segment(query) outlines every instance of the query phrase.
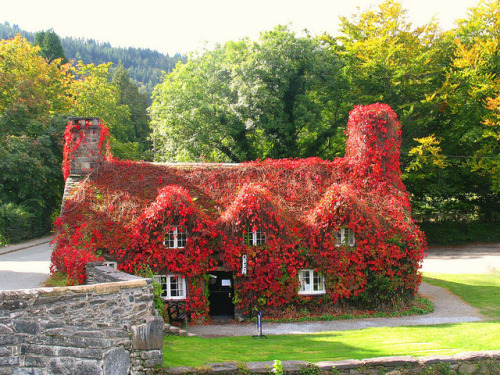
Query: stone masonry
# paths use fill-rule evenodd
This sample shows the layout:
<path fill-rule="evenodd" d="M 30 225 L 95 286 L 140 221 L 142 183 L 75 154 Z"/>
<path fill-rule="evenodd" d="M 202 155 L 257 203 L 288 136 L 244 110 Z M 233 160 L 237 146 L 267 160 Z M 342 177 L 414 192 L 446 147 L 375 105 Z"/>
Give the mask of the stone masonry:
<path fill-rule="evenodd" d="M 489 351 L 460 353 L 453 356 L 446 356 L 442 355 L 417 358 L 408 356 L 404 357 L 382 357 L 358 360 L 325 361 L 314 363 L 310 363 L 303 361 L 276 361 L 241 363 L 220 363 L 208 364 L 197 368 L 187 367 L 172 367 L 159 372 L 159 374 L 166 375 L 197 374 L 203 375 L 232 374 L 248 375 L 253 374 L 285 374 L 348 375 L 411 375 L 415 374 L 428 375 L 438 374 L 461 375 L 469 374 L 476 375 L 495 375 L 500 374 L 500 350 Z"/>
<path fill-rule="evenodd" d="M 153 304 L 153 288 L 149 280 L 126 275 L 122 277 L 130 280 L 89 285 L 0 292 L 0 374 L 84 374 L 127 375 L 150 374 L 162 361 L 162 339 L 163 321 L 157 314 Z"/>

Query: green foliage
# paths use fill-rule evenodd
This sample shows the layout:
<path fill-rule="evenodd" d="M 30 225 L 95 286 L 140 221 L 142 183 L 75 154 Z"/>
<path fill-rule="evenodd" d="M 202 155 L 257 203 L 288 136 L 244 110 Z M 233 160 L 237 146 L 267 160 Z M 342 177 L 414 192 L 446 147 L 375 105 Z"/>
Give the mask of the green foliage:
<path fill-rule="evenodd" d="M 498 222 L 461 222 L 446 221 L 442 222 L 423 222 L 419 224 L 420 227 L 425 233 L 428 243 L 432 245 L 456 245 L 468 243 L 496 243 L 500 242 L 500 227 Z"/>
<path fill-rule="evenodd" d="M 149 116 L 147 112 L 148 104 L 148 99 L 145 93 L 140 93 L 136 84 L 130 78 L 129 73 L 121 64 L 114 70 L 112 82 L 117 88 L 119 97 L 117 105 L 127 105 L 129 112 L 129 117 L 122 120 L 121 126 L 125 128 L 128 139 L 120 141 L 116 139 L 113 140 L 111 145 L 114 155 L 122 159 L 137 160 L 150 160 L 152 156 L 150 153 L 151 145 L 148 138 L 150 133 L 149 120 Z"/>
<path fill-rule="evenodd" d="M 66 64 L 68 61 L 65 55 L 61 42 L 59 38 L 52 28 L 46 31 L 42 31 L 35 34 L 34 45 L 40 46 L 40 52 L 41 56 L 51 62 L 59 58 L 61 64 Z"/>
<path fill-rule="evenodd" d="M 186 61 L 186 58 L 178 54 L 171 56 L 147 49 L 127 48 L 121 48 L 113 47 L 108 43 L 100 43 L 92 39 L 88 39 L 65 37 L 61 41 L 64 51 L 64 53 L 68 60 L 81 61 L 86 64 L 93 64 L 97 65 L 110 62 L 117 66 L 121 63 L 129 72 L 131 77 L 137 84 L 140 88 L 141 92 L 145 93 L 149 96 L 156 84 L 160 82 L 165 72 L 169 72 L 173 70 L 178 61 Z M 31 42 L 35 43 L 35 34 L 22 30 L 16 25 L 11 25 L 6 22 L 0 25 L 0 39 L 9 39 L 15 37 L 18 33 Z"/>
<path fill-rule="evenodd" d="M 44 286 L 49 287 L 62 287 L 70 285 L 69 281 L 66 274 L 62 272 L 57 271 L 53 273 L 52 273 L 49 278 L 44 284 Z"/>
<path fill-rule="evenodd" d="M 229 161 L 238 162 L 260 158 L 305 157 L 313 154 L 330 157 L 341 152 L 343 139 L 337 130 L 347 120 L 347 107 L 340 111 L 345 83 L 341 75 L 341 62 L 320 46 L 319 41 L 307 35 L 300 37 L 285 27 L 279 26 L 272 31 L 263 33 L 258 42 L 243 41 L 227 43 L 203 54 L 192 56 L 186 64 L 181 64 L 156 88 L 151 109 L 156 147 L 156 159 L 162 161 Z"/>
<path fill-rule="evenodd" d="M 398 285 L 400 281 L 398 277 L 391 278 L 378 273 L 368 271 L 367 285 L 364 291 L 360 294 L 352 298 L 352 302 L 356 305 L 368 308 L 373 308 L 378 309 L 391 307 L 393 308 L 403 304 L 412 298 L 413 296 L 411 292 L 398 290 Z"/>
<path fill-rule="evenodd" d="M 65 117 L 53 117 L 48 120 L 49 124 L 43 124 L 38 121 L 25 118 L 25 124 L 28 135 L 19 135 L 0 133 L 0 196 L 1 216 L 0 235 L 6 240 L 12 243 L 47 234 L 52 227 L 52 215 L 59 210 L 63 187 L 63 181 L 60 166 L 62 159 L 62 146 L 61 137 L 65 124 Z M 0 129 L 11 129 L 15 133 L 19 133 L 21 124 L 11 127 L 2 125 L 6 124 L 11 125 L 16 122 L 5 113 L 0 119 Z"/>
<path fill-rule="evenodd" d="M 4 203 L 0 201 L 0 246 L 19 242 L 31 238 L 31 231 L 33 227 L 34 215 L 29 212 L 25 207 L 17 205 L 13 203 Z"/>

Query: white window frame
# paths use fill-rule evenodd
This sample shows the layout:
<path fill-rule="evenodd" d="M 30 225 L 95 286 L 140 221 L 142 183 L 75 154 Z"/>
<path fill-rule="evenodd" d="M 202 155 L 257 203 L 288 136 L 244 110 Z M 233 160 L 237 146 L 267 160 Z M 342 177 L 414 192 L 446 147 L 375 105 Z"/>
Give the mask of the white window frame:
<path fill-rule="evenodd" d="M 265 243 L 267 239 L 266 236 L 265 232 L 264 232 L 259 228 L 256 229 L 258 230 L 247 231 L 245 235 L 245 239 L 248 245 L 255 246 L 261 245 Z"/>
<path fill-rule="evenodd" d="M 188 233 L 186 228 L 177 226 L 173 226 L 168 229 L 165 233 L 163 244 L 168 248 L 183 248 L 186 246 L 188 238 Z"/>
<path fill-rule="evenodd" d="M 182 300 L 186 299 L 186 282 L 185 278 L 179 275 L 173 274 L 165 274 L 161 275 L 153 275 L 153 281 L 161 286 L 162 293 L 161 294 L 161 298 L 165 300 Z M 174 285 L 178 288 L 173 288 Z"/>
<path fill-rule="evenodd" d="M 335 246 L 347 246 L 351 247 L 355 246 L 356 241 L 355 238 L 355 233 L 352 229 L 345 227 L 341 227 L 338 232 L 335 233 Z"/>
<path fill-rule="evenodd" d="M 324 277 L 321 273 L 319 273 L 312 269 L 300 269 L 299 272 L 299 280 L 300 288 L 298 292 L 299 295 L 318 295 L 325 294 L 326 292 Z"/>

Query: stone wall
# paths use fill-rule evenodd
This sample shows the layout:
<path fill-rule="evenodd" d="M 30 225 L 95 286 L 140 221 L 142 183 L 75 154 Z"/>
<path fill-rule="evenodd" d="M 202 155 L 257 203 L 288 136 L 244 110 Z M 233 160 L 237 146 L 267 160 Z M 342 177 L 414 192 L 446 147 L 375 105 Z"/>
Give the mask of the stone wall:
<path fill-rule="evenodd" d="M 117 276 L 115 271 L 108 267 L 97 266 L 88 268 L 90 272 L 114 275 L 120 281 L 109 283 L 69 287 L 41 288 L 29 290 L 7 291 L 0 292 L 0 374 L 107 374 L 152 374 L 153 368 L 162 363 L 162 340 L 163 320 L 158 316 L 153 306 L 153 289 L 150 281 L 125 274 Z M 106 280 L 106 276 L 94 276 L 94 281 Z"/>
<path fill-rule="evenodd" d="M 412 357 L 383 357 L 359 360 L 326 361 L 315 363 L 308 363 L 304 361 L 277 361 L 242 363 L 224 363 L 208 364 L 199 368 L 183 367 L 175 367 L 167 369 L 159 373 L 164 375 L 195 374 L 239 374 L 243 375 L 254 374 L 312 374 L 317 375 L 321 374 L 344 375 L 399 375 L 422 374 L 430 375 L 445 374 L 451 375 L 458 374 L 496 375 L 500 373 L 500 350 L 490 351 L 461 353 L 453 356 L 436 356 L 416 358 Z"/>

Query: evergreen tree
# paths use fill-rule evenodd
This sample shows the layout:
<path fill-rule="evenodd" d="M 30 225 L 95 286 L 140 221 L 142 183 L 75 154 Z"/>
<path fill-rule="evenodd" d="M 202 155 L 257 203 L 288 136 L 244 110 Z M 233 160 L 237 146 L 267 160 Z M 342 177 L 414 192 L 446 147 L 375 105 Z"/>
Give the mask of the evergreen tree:
<path fill-rule="evenodd" d="M 56 59 L 61 59 L 61 63 L 64 64 L 68 62 L 63 49 L 61 42 L 59 38 L 52 28 L 46 31 L 42 31 L 35 34 L 35 40 L 34 44 L 40 46 L 41 50 L 40 51 L 41 56 L 45 58 L 50 62 Z"/>

